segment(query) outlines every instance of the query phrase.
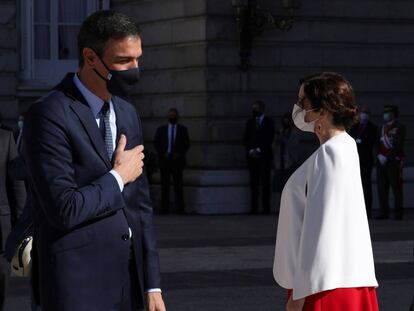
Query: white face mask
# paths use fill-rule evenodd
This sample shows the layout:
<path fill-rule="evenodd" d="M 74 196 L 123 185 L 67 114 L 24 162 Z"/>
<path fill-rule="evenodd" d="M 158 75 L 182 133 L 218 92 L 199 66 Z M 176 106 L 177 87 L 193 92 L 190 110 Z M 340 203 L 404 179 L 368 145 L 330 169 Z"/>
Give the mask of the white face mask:
<path fill-rule="evenodd" d="M 305 120 L 305 116 L 307 112 L 317 110 L 315 109 L 306 110 L 295 104 L 292 113 L 292 118 L 294 123 L 297 128 L 303 131 L 308 132 L 315 132 L 315 123 L 318 119 L 318 118 L 310 122 L 306 122 Z"/>

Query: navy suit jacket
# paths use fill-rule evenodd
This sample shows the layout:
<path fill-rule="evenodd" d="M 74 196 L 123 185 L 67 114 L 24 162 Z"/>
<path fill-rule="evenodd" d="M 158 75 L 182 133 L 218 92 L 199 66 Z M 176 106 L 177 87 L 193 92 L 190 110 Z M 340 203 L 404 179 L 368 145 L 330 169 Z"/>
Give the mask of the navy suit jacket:
<path fill-rule="evenodd" d="M 175 125 L 177 130 L 174 146 L 174 153 L 178 154 L 177 164 L 184 168 L 186 161 L 186 154 L 190 146 L 190 142 L 187 128 L 180 124 Z M 156 132 L 154 139 L 154 143 L 160 162 L 160 166 L 163 166 L 165 161 L 168 160 L 166 156 L 168 151 L 168 125 L 164 125 L 159 127 Z"/>
<path fill-rule="evenodd" d="M 73 74 L 68 74 L 62 82 L 49 94 L 32 105 L 25 121 L 24 142 L 24 154 L 32 195 L 34 219 L 34 235 L 38 274 L 37 284 L 42 311 L 97 311 L 117 309 L 116 304 L 122 295 L 122 287 L 129 276 L 128 264 L 131 257 L 135 262 L 140 293 L 137 293 L 143 306 L 145 289 L 160 288 L 160 276 L 158 255 L 152 217 L 152 207 L 147 179 L 143 173 L 135 182 L 127 184 L 122 193 L 115 178 L 109 172 L 112 166 L 105 150 L 105 145 L 92 112 L 87 103 L 73 82 Z M 127 138 L 127 150 L 144 143 L 140 120 L 133 106 L 119 97 L 112 97 L 116 114 L 118 139 L 120 134 L 125 134 Z M 133 234 L 132 240 L 128 238 L 129 227 Z M 131 255 L 131 243 L 133 251 Z"/>
<path fill-rule="evenodd" d="M 273 120 L 265 116 L 259 128 L 256 127 L 256 118 L 251 118 L 247 121 L 244 136 L 244 142 L 246 149 L 246 154 L 248 159 L 250 159 L 249 154 L 249 150 L 253 149 L 260 148 L 264 159 L 268 161 L 272 161 L 272 147 L 274 136 L 275 129 Z"/>

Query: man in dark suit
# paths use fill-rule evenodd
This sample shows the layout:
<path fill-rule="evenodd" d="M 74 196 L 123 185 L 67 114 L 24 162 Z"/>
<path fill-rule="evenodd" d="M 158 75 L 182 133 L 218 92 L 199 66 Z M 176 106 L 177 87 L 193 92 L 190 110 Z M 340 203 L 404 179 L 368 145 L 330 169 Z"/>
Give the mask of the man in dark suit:
<path fill-rule="evenodd" d="M 126 16 L 112 11 L 98 11 L 90 16 L 83 22 L 78 36 L 79 58 L 79 71 L 75 74 L 68 74 L 52 92 L 33 104 L 26 116 L 23 134 L 23 154 L 26 162 L 34 215 L 34 242 L 35 260 L 38 270 L 38 298 L 42 311 L 124 311 L 141 310 L 145 307 L 151 311 L 164 311 L 165 307 L 161 296 L 159 262 L 152 217 L 152 205 L 150 200 L 148 183 L 143 171 L 143 138 L 140 120 L 134 107 L 120 96 L 126 96 L 135 87 L 138 80 L 138 60 L 142 52 L 138 26 Z"/>
<path fill-rule="evenodd" d="M 10 272 L 10 267 L 3 256 L 6 239 L 11 229 L 11 227 L 15 225 L 24 207 L 26 199 L 26 194 L 24 184 L 22 181 L 16 181 L 12 179 L 10 175 L 9 164 L 17 155 L 17 151 L 12 132 L 0 128 L 0 235 L 0 250 L 2 254 L 0 257 L 0 310 L 3 310 L 6 293 L 6 289 Z"/>
<path fill-rule="evenodd" d="M 174 182 L 175 202 L 176 209 L 178 213 L 185 213 L 185 206 L 183 192 L 183 172 L 186 162 L 186 158 L 185 157 L 190 145 L 188 132 L 186 127 L 178 123 L 178 113 L 177 109 L 173 108 L 168 111 L 168 124 L 158 128 L 155 135 L 154 143 L 158 156 L 160 168 L 161 178 L 162 206 L 162 213 L 169 213 L 169 196 L 170 180 L 172 176 Z"/>
<path fill-rule="evenodd" d="M 381 213 L 379 219 L 387 219 L 389 216 L 389 207 L 388 196 L 390 186 L 393 192 L 395 205 L 395 216 L 397 220 L 401 220 L 403 216 L 403 168 L 405 155 L 404 151 L 404 147 L 406 136 L 406 128 L 398 120 L 398 107 L 393 105 L 385 105 L 383 114 L 384 122 L 379 132 L 377 162 L 377 171 L 378 191 L 379 201 Z"/>
<path fill-rule="evenodd" d="M 254 214 L 258 212 L 258 205 L 260 190 L 262 190 L 262 207 L 264 213 L 270 213 L 270 185 L 272 162 L 272 147 L 275 129 L 273 120 L 272 120 L 264 115 L 265 107 L 264 103 L 261 101 L 255 101 L 252 106 L 252 111 L 253 117 L 248 120 L 246 125 L 244 137 L 244 142 L 246 149 L 246 153 L 250 177 L 251 199 L 251 213 Z"/>
<path fill-rule="evenodd" d="M 360 110 L 360 121 L 350 129 L 349 134 L 356 140 L 359 157 L 361 177 L 365 200 L 366 209 L 368 218 L 372 218 L 372 178 L 371 178 L 374 161 L 374 151 L 377 141 L 377 127 L 369 119 L 370 114 L 368 109 L 363 106 Z"/>

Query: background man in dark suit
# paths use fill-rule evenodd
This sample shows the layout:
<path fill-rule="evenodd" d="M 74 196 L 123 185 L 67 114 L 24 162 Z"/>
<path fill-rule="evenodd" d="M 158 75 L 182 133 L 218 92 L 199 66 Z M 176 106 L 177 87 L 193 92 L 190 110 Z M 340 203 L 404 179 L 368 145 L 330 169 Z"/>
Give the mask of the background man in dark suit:
<path fill-rule="evenodd" d="M 388 105 L 384 107 L 384 123 L 381 127 L 379 135 L 377 161 L 377 171 L 378 191 L 381 214 L 378 218 L 385 219 L 389 217 L 389 207 L 388 196 L 390 185 L 394 195 L 396 219 L 401 220 L 403 216 L 403 179 L 404 151 L 404 147 L 406 135 L 406 128 L 398 120 L 398 106 Z"/>
<path fill-rule="evenodd" d="M 248 120 L 246 125 L 244 137 L 244 142 L 246 149 L 247 160 L 250 177 L 251 199 L 251 213 L 257 213 L 260 188 L 262 189 L 262 205 L 264 213 L 270 213 L 270 184 L 272 164 L 272 146 L 275 132 L 274 121 L 264 115 L 265 107 L 264 103 L 261 101 L 255 101 L 252 106 L 252 111 L 253 117 Z"/>
<path fill-rule="evenodd" d="M 11 229 L 11 227 L 15 225 L 24 207 L 26 196 L 24 184 L 22 181 L 16 181 L 11 178 L 9 168 L 9 164 L 17 155 L 17 150 L 12 132 L 0 128 L 0 235 L 0 249 L 1 253 L 0 258 L 0 310 L 3 310 L 6 293 L 6 289 L 9 275 L 10 275 L 10 267 L 3 256 L 6 239 Z"/>
<path fill-rule="evenodd" d="M 171 177 L 173 177 L 175 197 L 175 205 L 178 213 L 185 213 L 185 206 L 183 192 L 183 172 L 186 162 L 185 156 L 190 146 L 188 131 L 186 127 L 178 123 L 178 113 L 177 109 L 173 108 L 168 111 L 168 124 L 160 127 L 157 129 L 154 140 L 154 144 L 158 155 L 161 176 L 162 206 L 162 213 L 168 213 L 169 209 L 169 190 Z"/>
<path fill-rule="evenodd" d="M 23 134 L 23 146 L 34 212 L 34 248 L 38 274 L 39 300 L 42 311 L 133 311 L 143 309 L 145 304 L 149 311 L 164 311 L 165 307 L 160 292 L 160 276 L 158 256 L 152 218 L 152 206 L 149 196 L 148 182 L 143 171 L 143 138 L 140 120 L 134 107 L 121 97 L 129 94 L 138 81 L 138 60 L 142 53 L 138 26 L 126 16 L 112 11 L 98 11 L 90 16 L 83 22 L 78 36 L 79 58 L 79 69 L 77 74 L 68 74 L 54 90 L 33 105 L 26 116 Z"/>
<path fill-rule="evenodd" d="M 363 106 L 360 110 L 360 121 L 350 129 L 349 134 L 356 140 L 359 157 L 361 176 L 366 208 L 368 218 L 372 218 L 372 178 L 371 178 L 374 161 L 374 151 L 377 141 L 377 127 L 369 119 L 370 114 L 368 109 Z"/>

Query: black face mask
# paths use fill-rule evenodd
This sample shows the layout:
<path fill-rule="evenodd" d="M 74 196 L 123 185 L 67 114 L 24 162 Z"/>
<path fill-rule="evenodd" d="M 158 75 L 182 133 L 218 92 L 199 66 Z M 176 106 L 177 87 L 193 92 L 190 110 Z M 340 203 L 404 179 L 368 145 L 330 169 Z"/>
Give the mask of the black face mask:
<path fill-rule="evenodd" d="M 174 125 L 177 124 L 178 120 L 177 118 L 169 118 L 169 123 Z"/>
<path fill-rule="evenodd" d="M 261 112 L 257 110 L 253 110 L 252 113 L 255 118 L 256 116 L 256 118 L 261 116 L 263 114 Z"/>
<path fill-rule="evenodd" d="M 106 78 L 98 72 L 95 68 L 93 69 L 97 75 L 105 81 L 106 81 L 107 89 L 112 95 L 121 96 L 128 96 L 132 94 L 139 81 L 140 75 L 139 67 L 126 70 L 113 70 L 109 69 L 102 59 L 98 56 L 100 60 L 105 67 L 109 73 Z"/>

